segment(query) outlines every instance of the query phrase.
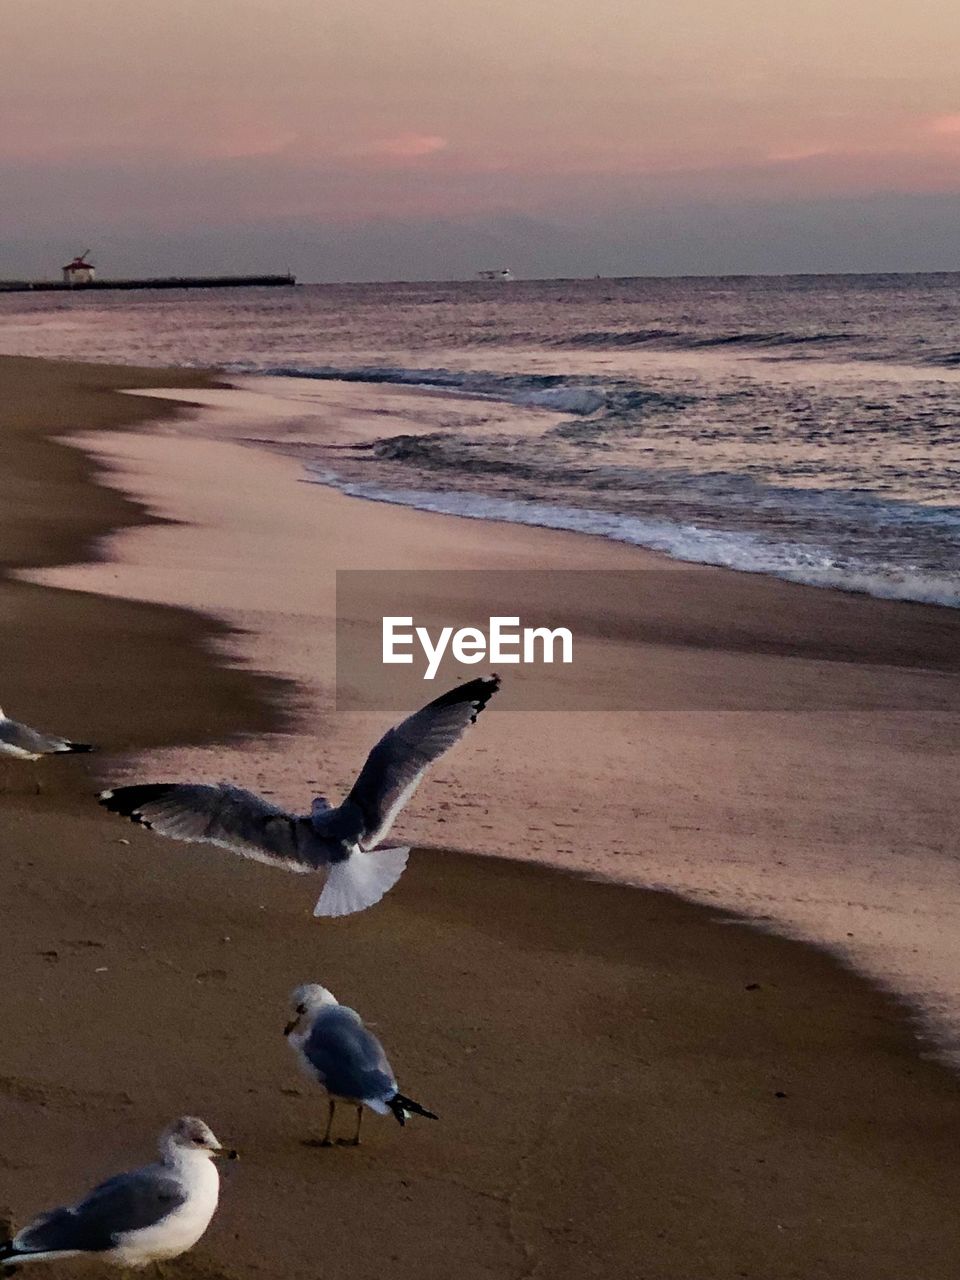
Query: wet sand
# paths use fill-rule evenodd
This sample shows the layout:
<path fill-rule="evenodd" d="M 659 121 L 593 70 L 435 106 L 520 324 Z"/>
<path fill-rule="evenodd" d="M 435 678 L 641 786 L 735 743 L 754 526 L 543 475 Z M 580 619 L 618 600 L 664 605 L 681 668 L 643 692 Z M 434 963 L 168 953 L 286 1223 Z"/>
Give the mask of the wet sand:
<path fill-rule="evenodd" d="M 316 783 L 341 795 L 383 727 L 463 674 L 447 671 L 426 685 L 420 664 L 391 668 L 394 689 L 379 682 L 381 614 L 414 615 L 419 625 L 485 625 L 490 615 L 522 615 L 524 623 L 570 626 L 577 638 L 571 667 L 504 668 L 505 683 L 480 731 L 440 763 L 400 817 L 400 838 L 544 862 L 648 887 L 674 889 L 824 945 L 922 1007 L 941 1046 L 953 1052 L 960 1041 L 960 903 L 955 846 L 960 814 L 956 764 L 960 739 L 960 611 L 880 600 L 669 560 L 652 552 L 583 535 L 457 518 L 361 500 L 305 480 L 293 443 L 378 432 L 369 390 L 312 385 L 289 422 L 290 403 L 244 381 L 241 390 L 197 391 L 204 408 L 141 433 L 87 433 L 78 442 L 99 459 L 109 480 L 166 522 L 123 531 L 103 545 L 107 561 L 42 571 L 42 582 L 212 612 L 232 632 L 225 651 L 245 669 L 284 679 L 291 688 L 283 734 L 151 753 L 144 760 L 110 760 L 111 776 L 233 778 L 301 807 Z M 338 568 L 359 571 L 347 589 Z M 412 393 L 409 413 L 417 414 L 424 396 Z"/>
<path fill-rule="evenodd" d="M 501 859 L 421 850 L 396 890 L 377 909 L 327 927 L 311 920 L 312 882 L 140 833 L 101 813 L 88 798 L 103 762 L 91 757 L 43 764 L 44 794 L 33 796 L 33 767 L 4 766 L 0 1017 L 8 1030 L 0 1051 L 1 1197 L 18 1219 L 147 1154 L 154 1132 L 174 1113 L 197 1110 L 245 1156 L 227 1176 L 221 1211 L 200 1247 L 175 1269 L 185 1276 L 384 1277 L 643 1277 L 649 1280 L 953 1277 L 960 1252 L 960 1099 L 952 1073 L 922 1056 L 905 1009 L 815 948 L 758 933 L 698 904 Z M 302 691 L 213 657 L 253 651 L 200 614 L 6 580 L 2 584 L 3 705 L 37 723 L 102 742 L 111 754 L 283 729 L 304 710 Z M 142 510 L 94 484 L 90 465 L 48 437 L 69 430 L 137 423 L 163 410 L 108 389 L 156 383 L 151 374 L 0 360 L 4 503 L 16 499 L 15 518 L 0 523 L 0 555 L 5 566 L 81 560 L 107 528 L 146 519 Z M 289 987 L 314 977 L 357 1006 L 384 1038 L 405 1090 L 441 1113 L 439 1124 L 370 1120 L 359 1151 L 303 1146 L 323 1122 L 323 1100 L 299 1075 L 281 1034 Z M 344 770 L 364 726 L 327 713 L 314 767 Z M 501 713 L 446 772 L 446 790 L 491 753 L 522 714 Z M 919 774 L 946 749 L 927 725 L 910 747 Z M 483 831 L 482 802 L 473 793 L 447 821 L 458 831 Z M 426 785 L 407 829 L 427 831 L 441 801 Z M 599 760 L 583 782 L 585 804 L 602 778 Z M 530 531 L 507 530 L 520 556 Z M 766 797 L 783 822 L 783 795 Z"/>

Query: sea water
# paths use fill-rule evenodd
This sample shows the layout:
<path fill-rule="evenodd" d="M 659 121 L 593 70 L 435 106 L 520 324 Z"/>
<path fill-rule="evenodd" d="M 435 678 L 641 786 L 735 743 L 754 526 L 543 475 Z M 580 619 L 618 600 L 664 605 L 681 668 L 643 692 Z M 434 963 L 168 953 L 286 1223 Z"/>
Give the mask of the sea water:
<path fill-rule="evenodd" d="M 273 395 L 286 378 L 303 411 L 302 379 L 363 386 L 377 433 L 351 444 L 300 450 L 308 474 L 353 494 L 462 515 L 583 531 L 668 552 L 675 557 L 899 598 L 960 605 L 960 274 L 815 277 L 573 280 L 496 283 L 433 283 L 0 297 L 0 351 L 147 365 L 214 366 L 234 374 L 270 376 Z M 396 386 L 422 389 L 415 431 L 403 399 L 383 393 Z"/>

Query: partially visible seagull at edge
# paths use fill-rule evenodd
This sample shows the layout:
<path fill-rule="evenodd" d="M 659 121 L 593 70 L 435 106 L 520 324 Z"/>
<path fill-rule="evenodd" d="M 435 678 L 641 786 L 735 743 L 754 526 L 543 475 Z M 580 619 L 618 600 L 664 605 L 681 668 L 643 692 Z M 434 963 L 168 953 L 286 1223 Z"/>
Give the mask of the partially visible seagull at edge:
<path fill-rule="evenodd" d="M 227 784 L 163 783 L 126 786 L 103 791 L 98 798 L 103 806 L 163 835 L 183 841 L 215 844 L 249 858 L 301 873 L 327 869 L 327 880 L 314 909 L 314 916 L 335 917 L 355 913 L 374 905 L 397 882 L 407 863 L 409 847 L 378 848 L 430 765 L 458 742 L 500 686 L 500 677 L 492 675 L 474 679 L 448 691 L 388 731 L 371 751 L 347 798 L 335 808 L 322 797 L 314 799 L 310 815 L 296 816 L 246 790 Z"/>
<path fill-rule="evenodd" d="M 0 755 L 31 761 L 37 761 L 47 755 L 90 752 L 95 748 L 90 744 L 77 742 L 58 736 L 41 732 L 10 718 L 0 708 Z M 37 786 L 38 793 L 40 788 L 38 779 Z"/>
<path fill-rule="evenodd" d="M 236 1152 L 225 1152 L 209 1127 L 198 1117 L 182 1117 L 162 1133 L 159 1144 L 160 1161 L 113 1177 L 99 1185 L 75 1205 L 56 1208 L 36 1218 L 0 1247 L 0 1267 L 16 1267 L 25 1262 L 55 1260 L 79 1256 L 94 1257 L 121 1267 L 137 1268 L 179 1256 L 194 1246 L 206 1230 L 218 1205 L 219 1175 L 211 1160 L 222 1157 L 235 1158 Z"/>
<path fill-rule="evenodd" d="M 402 1127 L 411 1114 L 437 1120 L 436 1115 L 399 1091 L 395 1076 L 381 1044 L 353 1009 L 340 1004 L 329 990 L 318 984 L 304 984 L 291 993 L 294 1015 L 283 1030 L 307 1074 L 324 1088 L 328 1095 L 328 1117 L 326 1129 L 320 1145 L 330 1147 L 336 1101 L 342 1101 L 356 1108 L 356 1130 L 353 1138 L 339 1140 L 343 1145 L 359 1145 L 363 1108 L 368 1107 L 380 1114 L 392 1113 Z"/>

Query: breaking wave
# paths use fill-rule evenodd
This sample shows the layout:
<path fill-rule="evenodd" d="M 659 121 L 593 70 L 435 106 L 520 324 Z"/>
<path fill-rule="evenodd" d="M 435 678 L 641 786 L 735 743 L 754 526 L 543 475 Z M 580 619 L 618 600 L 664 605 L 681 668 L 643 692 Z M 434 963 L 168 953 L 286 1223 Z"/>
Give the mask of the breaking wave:
<path fill-rule="evenodd" d="M 285 365 L 254 369 L 234 364 L 228 367 L 228 372 L 254 372 L 266 375 L 352 383 L 387 384 L 454 392 L 463 396 L 501 400 L 518 405 L 582 415 L 590 414 L 606 405 L 608 396 L 601 382 L 590 379 L 576 380 L 563 375 L 508 374 L 452 370 L 444 368 L 416 368 L 380 365 L 339 366 Z"/>
<path fill-rule="evenodd" d="M 254 369 L 235 362 L 226 368 L 228 372 L 241 373 L 255 372 L 261 375 L 376 385 L 385 384 L 448 392 L 472 398 L 489 399 L 557 413 L 585 417 L 602 411 L 617 414 L 653 408 L 680 408 L 690 403 L 693 397 L 682 394 L 664 394 L 627 382 L 594 375 L 574 376 L 566 374 L 518 374 L 380 365 L 341 366 L 280 365 Z"/>
<path fill-rule="evenodd" d="M 841 561 L 826 548 L 797 543 L 779 542 L 755 533 L 713 529 L 542 502 L 500 498 L 484 494 L 399 488 L 390 489 L 363 482 L 347 481 L 325 467 L 307 467 L 307 480 L 333 488 L 349 496 L 465 518 L 512 523 L 588 534 L 660 552 L 683 561 L 775 576 L 790 581 L 870 595 L 879 598 L 960 608 L 960 586 L 955 575 L 871 566 L 852 558 Z"/>
<path fill-rule="evenodd" d="M 907 441 L 911 428 L 898 404 L 877 388 L 877 400 L 860 397 L 855 424 L 846 419 L 847 404 L 831 387 L 796 394 L 787 383 L 781 395 L 733 380 L 708 390 L 691 379 L 648 385 L 614 367 L 604 372 L 516 372 L 372 363 L 350 365 L 292 363 L 259 370 L 277 376 L 416 388 L 548 411 L 558 416 L 535 437 L 513 433 L 501 417 L 492 429 L 445 424 L 441 430 L 388 433 L 351 449 L 352 457 L 325 481 L 360 496 L 475 518 L 505 520 L 584 532 L 657 550 L 678 558 L 891 598 L 960 607 L 960 583 L 950 569 L 960 516 L 946 479 L 903 469 L 907 454 L 867 470 L 837 446 L 821 460 L 818 440 L 849 441 L 886 451 L 886 437 Z M 953 435 L 946 387 L 929 394 L 921 430 L 924 442 Z M 798 336 L 772 331 L 730 334 L 721 341 L 771 346 L 799 341 Z M 832 341 L 841 337 L 823 329 L 803 340 Z"/>

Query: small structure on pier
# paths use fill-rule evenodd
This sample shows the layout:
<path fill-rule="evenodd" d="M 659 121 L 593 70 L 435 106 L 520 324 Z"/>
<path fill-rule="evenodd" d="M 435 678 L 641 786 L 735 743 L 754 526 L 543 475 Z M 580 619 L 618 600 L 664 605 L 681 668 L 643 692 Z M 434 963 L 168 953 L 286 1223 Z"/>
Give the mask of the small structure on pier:
<path fill-rule="evenodd" d="M 62 268 L 63 283 L 71 286 L 91 284 L 95 278 L 95 268 L 93 264 L 87 261 L 87 256 L 91 250 L 87 249 Z"/>

